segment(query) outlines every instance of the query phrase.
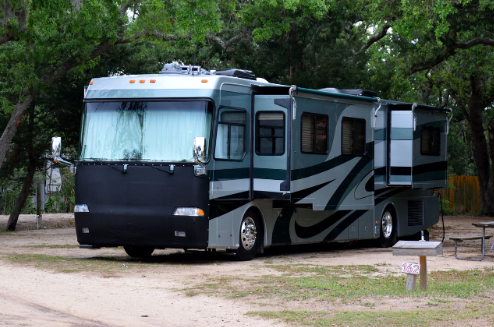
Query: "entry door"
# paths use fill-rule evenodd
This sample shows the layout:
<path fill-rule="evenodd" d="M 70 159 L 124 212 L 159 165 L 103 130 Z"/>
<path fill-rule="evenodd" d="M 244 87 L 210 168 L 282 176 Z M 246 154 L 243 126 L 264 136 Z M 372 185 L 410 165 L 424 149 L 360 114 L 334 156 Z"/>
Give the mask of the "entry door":
<path fill-rule="evenodd" d="M 254 113 L 253 118 L 254 126 L 254 135 L 253 139 L 254 149 L 253 154 L 252 195 L 254 199 L 290 199 L 289 187 L 290 183 L 288 165 L 290 149 L 289 132 L 291 122 L 288 109 L 290 101 L 288 96 L 272 95 L 256 95 L 254 98 Z"/>
<path fill-rule="evenodd" d="M 210 176 L 211 180 L 210 187 L 210 198 L 220 200 L 249 200 L 251 191 L 250 173 L 251 159 L 251 99 L 250 88 L 247 86 L 235 85 L 225 83 L 221 86 L 219 104 L 215 113 L 215 131 L 213 161 L 213 168 Z"/>

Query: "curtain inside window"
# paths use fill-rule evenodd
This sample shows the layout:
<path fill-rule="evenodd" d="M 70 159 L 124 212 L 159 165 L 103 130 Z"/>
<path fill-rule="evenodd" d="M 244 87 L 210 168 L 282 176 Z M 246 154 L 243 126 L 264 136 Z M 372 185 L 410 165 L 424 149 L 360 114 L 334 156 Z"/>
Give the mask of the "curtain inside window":
<path fill-rule="evenodd" d="M 207 101 L 192 101 L 188 102 L 121 102 L 87 103 L 81 159 L 110 160 L 188 161 L 193 161 L 192 149 L 194 137 L 210 137 L 211 113 L 207 109 Z"/>
<path fill-rule="evenodd" d="M 301 148 L 302 152 L 313 152 L 314 150 L 314 115 L 310 114 L 303 114 L 302 117 L 302 132 L 301 130 L 302 138 L 302 143 Z"/>
<path fill-rule="evenodd" d="M 353 154 L 353 120 L 351 120 L 343 119 L 342 124 L 342 154 Z"/>
<path fill-rule="evenodd" d="M 326 153 L 327 149 L 327 136 L 328 130 L 327 126 L 328 122 L 328 117 L 324 115 L 316 115 L 316 123 L 315 130 L 316 128 L 315 147 L 315 152 L 318 153 Z"/>

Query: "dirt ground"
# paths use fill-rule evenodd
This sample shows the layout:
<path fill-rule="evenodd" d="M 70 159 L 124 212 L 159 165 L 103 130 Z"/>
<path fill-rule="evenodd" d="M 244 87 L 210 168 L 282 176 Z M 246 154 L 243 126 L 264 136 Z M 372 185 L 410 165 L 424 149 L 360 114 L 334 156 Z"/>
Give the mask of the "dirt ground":
<path fill-rule="evenodd" d="M 417 262 L 417 257 L 392 256 L 392 250 L 374 247 L 367 242 L 360 242 L 346 248 L 340 245 L 326 245 L 274 248 L 248 262 L 236 262 L 228 254 L 185 253 L 181 250 L 157 250 L 153 255 L 153 265 L 130 270 L 109 273 L 89 271 L 64 273 L 27 264 L 16 264 L 9 260 L 12 256 L 28 254 L 42 254 L 67 258 L 112 258 L 124 267 L 132 262 L 122 249 L 103 249 L 97 250 L 81 249 L 77 247 L 72 214 L 44 214 L 43 219 L 43 229 L 36 230 L 36 219 L 34 215 L 22 215 L 16 232 L 4 232 L 8 216 L 0 216 L 0 319 L 1 326 L 129 326 L 285 326 L 281 323 L 246 315 L 247 311 L 293 309 L 291 305 L 268 300 L 262 306 L 251 301 L 242 299 L 237 300 L 202 294 L 190 297 L 184 291 L 191 282 L 198 283 L 212 276 L 230 276 L 241 277 L 274 273 L 262 263 L 268 261 L 275 264 L 300 263 L 323 265 L 382 265 L 399 273 L 402 261 Z M 456 260 L 454 256 L 454 244 L 448 237 L 461 235 L 480 234 L 482 230 L 471 225 L 475 222 L 491 220 L 485 217 L 465 216 L 445 216 L 445 228 L 444 255 L 427 258 L 428 270 L 469 269 L 494 266 L 494 257 L 487 257 L 482 261 L 468 261 Z M 461 255 L 473 256 L 479 254 L 480 244 L 479 240 L 461 243 Z M 442 224 L 431 230 L 431 240 L 440 241 L 442 237 Z M 329 309 L 327 308 L 305 308 L 299 306 L 297 310 Z M 355 305 L 354 310 L 366 310 Z"/>

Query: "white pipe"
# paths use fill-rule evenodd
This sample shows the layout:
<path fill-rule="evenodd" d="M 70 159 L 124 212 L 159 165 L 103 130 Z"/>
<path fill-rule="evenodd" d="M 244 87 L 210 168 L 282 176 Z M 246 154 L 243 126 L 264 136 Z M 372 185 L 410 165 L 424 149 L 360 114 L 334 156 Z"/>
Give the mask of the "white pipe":
<path fill-rule="evenodd" d="M 450 121 L 451 121 L 453 117 L 453 112 L 451 108 L 451 115 L 449 119 L 447 121 L 446 135 L 450 134 L 449 133 L 449 131 Z"/>
<path fill-rule="evenodd" d="M 296 101 L 293 95 L 293 92 L 297 90 L 297 86 L 296 85 L 292 85 L 289 90 L 289 95 L 292 101 L 293 105 L 293 115 L 292 119 L 295 120 L 296 120 L 296 110 L 297 108 Z"/>
<path fill-rule="evenodd" d="M 415 102 L 413 102 L 412 107 L 413 123 L 413 131 L 416 131 L 417 119 L 415 112 L 415 108 L 417 107 L 417 103 Z"/>
<path fill-rule="evenodd" d="M 380 111 L 381 105 L 381 100 L 378 96 L 377 99 L 379 105 L 375 112 L 374 117 L 375 117 L 374 120 L 374 129 L 376 128 L 377 120 L 377 116 L 379 109 Z"/>

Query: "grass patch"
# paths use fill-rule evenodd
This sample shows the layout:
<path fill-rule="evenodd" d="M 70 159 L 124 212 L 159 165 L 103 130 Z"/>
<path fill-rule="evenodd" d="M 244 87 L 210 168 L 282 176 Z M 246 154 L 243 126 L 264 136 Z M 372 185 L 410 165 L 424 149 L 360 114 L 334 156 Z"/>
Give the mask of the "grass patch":
<path fill-rule="evenodd" d="M 22 265 L 28 265 L 33 266 L 39 269 L 43 269 L 63 273 L 86 272 L 91 272 L 100 274 L 106 277 L 116 276 L 115 274 L 127 271 L 135 268 L 151 266 L 150 264 L 147 264 L 136 261 L 129 261 L 128 258 L 109 257 L 73 258 L 69 258 L 65 257 L 40 254 L 12 254 L 3 256 L 4 259 L 6 259 L 15 264 Z"/>
<path fill-rule="evenodd" d="M 71 228 L 75 228 L 75 218 L 64 218 L 62 219 L 49 219 L 43 220 L 42 225 L 42 229 L 58 229 Z M 9 231 L 4 227 L 0 228 L 0 234 L 9 234 L 16 235 L 14 233 L 29 230 L 36 230 L 37 225 L 35 219 L 34 219 L 24 223 L 18 223 L 15 231 Z"/>
<path fill-rule="evenodd" d="M 64 244 L 66 245 L 60 244 L 41 244 L 37 245 L 27 245 L 23 247 L 32 248 L 79 248 L 79 245 L 71 244 Z"/>
<path fill-rule="evenodd" d="M 259 316 L 265 318 L 280 320 L 291 325 L 318 326 L 378 326 L 382 325 L 389 326 L 434 326 L 447 324 L 451 324 L 456 326 L 467 325 L 471 322 L 479 321 L 490 322 L 494 322 L 494 304 L 485 305 L 481 308 L 472 309 L 467 307 L 461 310 L 443 309 L 410 310 L 408 311 L 334 311 L 330 312 L 322 311 L 293 311 L 289 310 L 279 311 L 259 311 L 249 312 L 248 315 Z"/>
<path fill-rule="evenodd" d="M 474 296 L 482 296 L 486 291 L 494 289 L 494 273 L 493 269 L 461 271 L 444 271 L 430 272 L 427 292 L 421 291 L 418 287 L 415 292 L 405 292 L 406 275 L 394 275 L 380 271 L 374 266 L 366 265 L 344 266 L 319 266 L 298 264 L 300 265 L 270 265 L 271 268 L 283 274 L 244 278 L 210 277 L 207 282 L 193 287 L 196 291 L 218 294 L 229 297 L 243 297 L 254 295 L 260 298 L 271 298 L 283 301 L 304 301 L 308 300 L 325 301 L 341 301 L 345 303 L 357 300 L 374 299 L 381 299 L 385 297 L 408 298 L 413 297 L 452 298 L 470 298 Z"/>

